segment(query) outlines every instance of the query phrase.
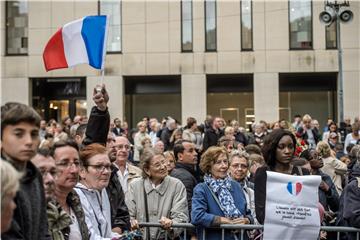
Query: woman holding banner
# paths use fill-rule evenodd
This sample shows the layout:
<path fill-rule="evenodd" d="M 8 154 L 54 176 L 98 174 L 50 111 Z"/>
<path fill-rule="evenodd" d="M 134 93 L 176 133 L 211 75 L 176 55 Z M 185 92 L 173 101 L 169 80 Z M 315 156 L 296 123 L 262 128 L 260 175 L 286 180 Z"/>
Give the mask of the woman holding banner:
<path fill-rule="evenodd" d="M 293 167 L 291 163 L 294 156 L 296 144 L 296 140 L 294 135 L 289 131 L 281 129 L 276 129 L 266 136 L 264 140 L 264 144 L 262 148 L 264 158 L 266 162 L 267 166 L 262 167 L 257 170 L 254 183 L 255 183 L 255 210 L 257 219 L 260 224 L 264 224 L 265 214 L 266 190 L 266 186 L 267 176 L 266 171 L 272 171 L 285 174 L 294 175 L 308 175 L 310 174 L 308 170 L 303 168 L 297 167 Z"/>
<path fill-rule="evenodd" d="M 192 204 L 191 219 L 193 224 L 197 226 L 197 233 L 198 239 L 221 239 L 221 232 L 217 229 L 208 229 L 204 231 L 205 228 L 218 227 L 222 224 L 249 224 L 254 222 L 250 212 L 247 207 L 246 200 L 240 184 L 234 181 L 228 176 L 229 162 L 229 157 L 225 148 L 221 147 L 210 147 L 202 156 L 200 163 L 201 170 L 205 173 L 204 182 L 199 184 L 195 187 L 192 199 Z M 225 239 L 237 239 L 239 232 L 225 231 Z"/>

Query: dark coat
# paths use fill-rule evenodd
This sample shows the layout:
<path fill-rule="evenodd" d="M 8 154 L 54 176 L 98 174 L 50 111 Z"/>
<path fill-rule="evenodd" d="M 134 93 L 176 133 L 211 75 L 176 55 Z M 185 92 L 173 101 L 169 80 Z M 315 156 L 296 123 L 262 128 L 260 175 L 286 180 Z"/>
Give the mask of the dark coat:
<path fill-rule="evenodd" d="M 115 126 L 112 130 L 112 134 L 113 132 L 115 136 L 121 136 L 123 132 L 124 134 L 125 131 L 121 128 L 120 127 L 118 132 L 118 130 Z"/>
<path fill-rule="evenodd" d="M 195 165 L 179 163 L 179 161 L 176 165 L 175 169 L 173 169 L 170 175 L 171 176 L 176 178 L 180 180 L 184 185 L 186 189 L 187 195 L 187 199 L 188 203 L 189 213 L 191 212 L 191 206 L 192 201 L 193 191 L 198 182 L 195 176 L 194 166 Z"/>
<path fill-rule="evenodd" d="M 352 177 L 349 181 L 348 185 L 344 189 L 341 196 L 340 201 L 340 207 L 338 215 L 338 220 L 337 225 L 343 226 L 347 226 L 351 227 L 360 228 L 360 170 L 360 164 L 356 164 L 353 169 L 352 173 Z M 356 240 L 356 233 L 347 233 L 347 239 L 352 240 Z"/>
<path fill-rule="evenodd" d="M 83 145 L 88 145 L 92 143 L 97 143 L 101 144 L 105 146 L 107 141 L 107 136 L 109 131 L 110 117 L 108 110 L 104 111 L 99 110 L 95 105 L 91 110 L 90 116 L 87 125 L 85 134 L 86 136 L 83 142 Z"/>
<path fill-rule="evenodd" d="M 218 141 L 224 134 L 225 133 L 221 130 L 219 129 L 218 131 L 214 130 L 216 129 L 210 128 L 205 132 L 203 142 L 203 148 L 205 152 L 209 147 L 217 145 Z"/>
<path fill-rule="evenodd" d="M 234 134 L 236 142 L 241 143 L 245 146 L 248 144 L 248 141 L 246 137 L 243 133 L 239 132 L 237 132 L 236 134 L 235 132 L 235 136 Z"/>
<path fill-rule="evenodd" d="M 326 192 L 319 188 L 319 193 L 318 191 L 319 197 L 319 201 L 323 206 L 326 211 L 329 211 L 330 208 L 333 212 L 337 212 L 339 208 L 339 196 L 335 186 L 330 176 L 324 173 L 320 170 L 319 170 L 317 174 L 315 174 L 321 176 L 322 180 L 329 186 L 329 190 L 330 191 Z"/>
<path fill-rule="evenodd" d="M 125 196 L 122 189 L 121 185 L 118 179 L 117 173 L 118 169 L 113 165 L 111 165 L 111 169 L 112 169 L 111 175 L 108 187 L 106 189 L 109 198 L 111 209 L 111 218 L 112 228 L 118 227 L 122 229 L 123 231 L 128 230 L 130 230 L 130 218 L 129 214 L 128 209 L 125 203 Z"/>
<path fill-rule="evenodd" d="M 50 240 L 51 238 L 48 230 L 48 226 L 46 209 L 47 205 L 43 185 L 42 176 L 34 165 L 29 161 L 26 166 L 25 175 L 20 182 L 20 187 L 14 200 L 17 206 L 14 212 L 14 214 L 10 229 L 1 235 L 1 240 L 12 240 L 16 239 L 31 240 Z"/>
<path fill-rule="evenodd" d="M 169 150 L 170 146 L 170 138 L 174 130 L 169 130 L 167 127 L 163 129 L 161 133 L 160 139 L 164 144 L 164 151 L 165 151 Z"/>

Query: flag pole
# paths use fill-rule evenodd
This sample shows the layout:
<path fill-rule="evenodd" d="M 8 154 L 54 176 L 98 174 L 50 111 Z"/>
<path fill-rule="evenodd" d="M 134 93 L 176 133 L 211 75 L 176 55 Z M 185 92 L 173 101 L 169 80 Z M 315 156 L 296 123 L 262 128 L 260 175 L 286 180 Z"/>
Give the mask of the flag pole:
<path fill-rule="evenodd" d="M 105 68 L 105 62 L 107 50 L 107 46 L 108 34 L 109 22 L 108 17 L 106 14 L 106 19 L 105 32 L 103 48 L 103 59 L 102 63 L 101 72 L 100 85 L 102 86 L 104 84 Z"/>

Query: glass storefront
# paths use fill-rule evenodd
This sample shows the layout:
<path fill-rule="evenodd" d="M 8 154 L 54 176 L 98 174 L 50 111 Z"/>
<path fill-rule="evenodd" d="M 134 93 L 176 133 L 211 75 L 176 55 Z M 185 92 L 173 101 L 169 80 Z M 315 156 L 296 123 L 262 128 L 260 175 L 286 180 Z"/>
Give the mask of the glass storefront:
<path fill-rule="evenodd" d="M 230 74 L 228 75 L 207 75 L 207 114 L 214 116 L 219 116 L 225 119 L 228 124 L 233 120 L 237 120 L 242 127 L 248 128 L 254 118 L 254 106 L 253 83 L 253 74 L 244 74 L 234 75 Z"/>
<path fill-rule="evenodd" d="M 293 120 L 293 116 L 297 114 L 303 115 L 308 114 L 318 121 L 321 127 L 326 124 L 328 118 L 336 119 L 336 85 L 337 73 L 292 73 L 290 74 L 279 74 L 279 86 L 280 90 L 279 97 L 279 103 L 280 107 L 279 112 L 280 119 L 284 119 L 290 122 Z"/>
<path fill-rule="evenodd" d="M 41 116 L 44 120 L 54 119 L 59 122 L 69 115 L 72 119 L 76 115 L 87 116 L 86 107 L 86 82 L 85 78 L 35 78 L 31 79 L 32 87 L 32 105 L 34 108 Z"/>
<path fill-rule="evenodd" d="M 171 76 L 134 76 L 124 77 L 125 85 L 125 119 L 128 123 L 130 127 L 136 127 L 137 123 L 145 116 L 151 117 L 155 117 L 160 121 L 163 117 L 170 116 L 181 122 L 181 77 L 177 75 L 173 75 Z"/>

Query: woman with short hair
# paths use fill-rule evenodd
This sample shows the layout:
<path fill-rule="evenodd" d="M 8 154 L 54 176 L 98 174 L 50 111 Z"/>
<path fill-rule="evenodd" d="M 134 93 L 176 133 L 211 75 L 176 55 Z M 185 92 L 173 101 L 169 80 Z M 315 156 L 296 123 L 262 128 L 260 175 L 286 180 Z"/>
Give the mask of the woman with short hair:
<path fill-rule="evenodd" d="M 198 239 L 221 239 L 221 231 L 214 229 L 209 229 L 212 227 L 218 227 L 222 224 L 248 224 L 253 223 L 253 219 L 247 207 L 246 199 L 242 190 L 240 184 L 231 179 L 228 175 L 229 163 L 227 150 L 223 147 L 210 147 L 202 156 L 200 163 L 201 170 L 205 173 L 204 182 L 197 185 L 194 189 L 192 200 L 192 205 L 191 218 L 192 224 L 196 225 Z M 230 231 L 225 231 L 225 235 L 223 239 L 237 239 L 238 234 Z M 205 236 L 203 235 L 203 231 L 205 231 Z"/>
<path fill-rule="evenodd" d="M 111 209 L 109 199 L 106 190 L 110 179 L 111 171 L 111 163 L 108 156 L 106 148 L 99 144 L 96 143 L 85 146 L 80 152 L 81 167 L 80 172 L 80 182 L 75 186 L 75 190 L 79 196 L 85 213 L 85 220 L 88 226 L 90 233 L 90 239 L 110 239 L 114 237 L 120 237 L 120 235 L 112 231 L 111 226 Z"/>
<path fill-rule="evenodd" d="M 173 223 L 184 223 L 188 222 L 188 209 L 186 195 L 186 189 L 181 181 L 168 175 L 166 164 L 166 160 L 163 154 L 151 149 L 146 149 L 141 157 L 141 167 L 143 171 L 143 177 L 137 179 L 130 183 L 128 194 L 126 201 L 130 215 L 132 228 L 138 228 L 138 222 L 151 222 L 155 223 L 160 222 L 162 228 L 149 227 L 145 229 L 144 235 L 146 240 L 155 239 L 165 239 L 165 232 L 172 239 L 180 235 L 182 229 L 176 228 L 172 229 L 171 227 Z"/>

